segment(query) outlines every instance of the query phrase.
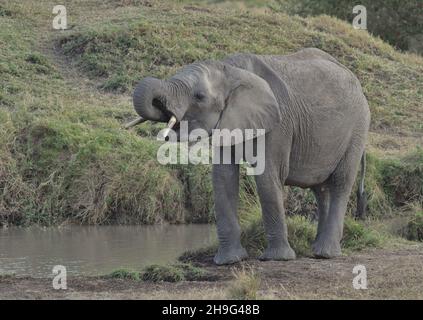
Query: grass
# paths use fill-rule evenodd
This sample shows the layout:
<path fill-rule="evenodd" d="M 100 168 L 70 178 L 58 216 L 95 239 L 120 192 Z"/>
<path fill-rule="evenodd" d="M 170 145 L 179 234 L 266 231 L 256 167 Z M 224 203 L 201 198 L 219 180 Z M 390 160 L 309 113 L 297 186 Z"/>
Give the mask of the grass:
<path fill-rule="evenodd" d="M 361 223 L 355 220 L 350 217 L 346 217 L 344 225 L 344 229 L 343 236 L 341 243 L 342 248 L 346 249 L 347 252 L 354 251 L 359 251 L 366 248 L 376 247 L 380 247 L 388 235 L 380 233 L 373 229 L 368 227 Z"/>
<path fill-rule="evenodd" d="M 0 81 L 0 225 L 56 225 L 66 220 L 84 224 L 119 224 L 208 222 L 213 221 L 213 198 L 208 166 L 161 166 L 156 160 L 157 142 L 153 140 L 161 125 L 146 123 L 131 131 L 122 130 L 122 124 L 134 116 L 129 95 L 137 80 L 148 75 L 166 77 L 185 64 L 208 58 L 218 59 L 235 52 L 251 52 L 261 54 L 287 54 L 304 47 L 314 46 L 329 52 L 352 70 L 359 78 L 370 104 L 372 114 L 371 137 L 381 137 L 395 146 L 389 152 L 386 145 L 370 139 L 366 185 L 369 195 L 369 215 L 381 218 L 394 215 L 403 207 L 413 203 L 422 206 L 422 150 L 414 146 L 422 142 L 423 104 L 423 59 L 417 55 L 404 54 L 366 32 L 353 30 L 349 24 L 327 16 L 303 18 L 251 9 L 235 9 L 191 1 L 174 4 L 163 1 L 103 1 L 101 15 L 96 9 L 100 2 L 93 0 L 69 4 L 69 20 L 75 27 L 71 30 L 61 32 L 50 29 L 51 12 L 49 0 L 36 2 L 0 2 L 0 70 L 2 75 Z M 315 208 L 314 197 L 309 191 L 291 187 L 286 200 L 288 212 L 312 217 Z M 257 203 L 254 181 L 243 174 L 241 186 L 241 219 L 244 225 L 256 219 Z M 293 243 L 297 231 L 306 239 L 312 235 L 306 218 L 290 218 Z M 258 221 L 248 233 L 252 235 L 261 233 Z M 296 242 L 299 252 L 306 252 L 305 240 Z M 352 197 L 349 212 L 356 206 Z M 247 7 L 256 5 L 251 1 Z"/>
<path fill-rule="evenodd" d="M 368 248 L 379 248 L 392 242 L 394 238 L 399 236 L 395 230 L 389 230 L 376 226 L 372 222 L 354 220 L 351 216 L 346 216 L 344 226 L 344 232 L 341 244 L 344 254 L 350 254 Z M 288 241 L 298 257 L 312 257 L 311 246 L 316 236 L 317 224 L 304 216 L 288 216 L 286 220 L 288 231 Z M 251 257 L 258 257 L 266 247 L 266 241 L 264 229 L 258 208 L 257 207 L 255 213 L 250 215 L 248 220 L 242 226 L 241 242 L 248 252 Z M 217 243 L 208 247 L 183 253 L 178 259 L 183 262 L 202 261 L 214 255 L 217 249 Z M 417 229 L 420 233 L 422 230 L 421 221 L 417 219 L 417 227 L 414 227 L 414 220 L 409 221 L 413 226 L 411 230 Z"/>
<path fill-rule="evenodd" d="M 163 281 L 168 282 L 177 282 L 181 281 L 185 279 L 183 271 L 181 269 L 171 265 L 152 265 L 145 268 L 142 277 L 142 281 L 161 282 Z"/>
<path fill-rule="evenodd" d="M 205 269 L 195 266 L 190 263 L 175 263 L 177 264 L 159 265 L 152 265 L 148 266 L 143 270 L 141 278 L 143 281 L 160 282 L 177 282 L 186 280 L 187 281 L 208 281 L 214 279 L 214 277 L 208 273 Z"/>
<path fill-rule="evenodd" d="M 132 280 L 138 281 L 140 280 L 140 276 L 139 272 L 129 270 L 125 269 L 118 269 L 114 271 L 113 271 L 108 275 L 106 277 L 115 279 Z"/>
<path fill-rule="evenodd" d="M 132 12 L 122 11 L 122 21 L 108 24 L 92 24 L 83 29 L 62 37 L 57 40 L 62 52 L 87 76 L 98 79 L 103 89 L 117 88 L 119 92 L 132 90 L 135 83 L 144 75 L 150 75 L 162 78 L 170 75 L 183 65 L 204 59 L 220 59 L 231 53 L 240 52 L 250 52 L 260 54 L 287 54 L 304 47 L 318 47 L 330 53 L 353 71 L 362 82 L 364 91 L 369 100 L 373 117 L 372 128 L 379 129 L 404 130 L 406 126 L 422 132 L 422 117 L 416 111 L 420 108 L 423 97 L 419 84 L 422 80 L 421 58 L 400 54 L 387 44 L 365 32 L 352 29 L 351 25 L 327 16 L 322 16 L 303 19 L 282 14 L 266 14 L 247 11 L 223 10 L 218 8 L 208 11 L 196 11 L 159 2 L 151 7 L 134 7 Z M 413 119 L 412 114 L 418 118 Z"/>
<path fill-rule="evenodd" d="M 210 281 L 215 279 L 215 277 L 202 268 L 189 263 L 178 262 L 178 263 L 162 265 L 156 264 L 146 266 L 142 271 L 136 271 L 123 268 L 112 271 L 111 273 L 105 276 L 107 278 L 129 280 L 155 282 L 169 282 L 192 281 Z"/>
<path fill-rule="evenodd" d="M 316 235 L 316 228 L 308 218 L 301 216 L 293 216 L 287 218 L 287 222 L 289 243 L 298 256 L 307 256 L 311 255 L 311 244 Z M 242 237 L 242 243 L 250 254 L 250 255 L 257 256 L 265 249 L 266 245 L 264 230 L 261 219 L 257 216 L 256 220 L 252 221 L 243 228 Z"/>
<path fill-rule="evenodd" d="M 1 273 L 0 276 L 0 280 L 2 280 L 15 279 L 16 275 L 13 273 Z"/>
<path fill-rule="evenodd" d="M 423 16 L 421 6 L 418 1 L 410 0 L 399 1 L 395 0 L 362 0 L 359 4 L 365 6 L 367 11 L 367 29 L 373 34 L 380 37 L 392 45 L 402 49 L 422 53 L 422 47 L 417 44 L 421 36 L 421 31 L 423 27 Z M 281 10 L 289 12 L 292 14 L 299 14 L 303 16 L 323 14 L 331 15 L 352 23 L 354 16 L 352 8 L 359 3 L 352 0 L 302 0 L 298 1 L 288 0 L 279 0 L 271 6 L 275 10 Z"/>
<path fill-rule="evenodd" d="M 408 222 L 402 231 L 402 235 L 407 239 L 413 241 L 418 241 L 422 242 L 423 240 L 423 211 L 421 211 L 416 213 L 410 217 Z"/>
<path fill-rule="evenodd" d="M 244 268 L 239 269 L 235 269 L 232 271 L 235 279 L 232 282 L 227 291 L 227 299 L 244 300 L 255 300 L 259 297 L 257 293 L 260 287 L 261 283 L 261 279 L 254 270 L 243 267 Z"/>

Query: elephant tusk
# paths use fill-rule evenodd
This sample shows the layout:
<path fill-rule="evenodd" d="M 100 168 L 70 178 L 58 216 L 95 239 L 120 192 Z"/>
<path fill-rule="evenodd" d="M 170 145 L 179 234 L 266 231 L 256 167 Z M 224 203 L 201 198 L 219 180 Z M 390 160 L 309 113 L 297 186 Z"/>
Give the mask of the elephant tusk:
<path fill-rule="evenodd" d="M 124 127 L 126 129 L 128 129 L 134 126 L 144 122 L 148 120 L 141 118 L 143 117 L 139 117 L 139 118 L 134 120 L 130 122 L 125 124 Z"/>
<path fill-rule="evenodd" d="M 164 129 L 161 139 L 162 138 L 164 141 L 168 135 L 170 131 L 176 123 L 177 121 L 176 117 L 174 116 L 172 116 L 169 121 L 167 125 L 167 127 L 168 128 Z"/>

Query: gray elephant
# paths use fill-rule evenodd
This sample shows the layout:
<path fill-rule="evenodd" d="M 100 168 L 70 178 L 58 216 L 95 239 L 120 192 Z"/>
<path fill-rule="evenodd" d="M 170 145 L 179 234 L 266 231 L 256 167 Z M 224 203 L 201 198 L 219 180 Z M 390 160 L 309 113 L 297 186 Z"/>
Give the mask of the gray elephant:
<path fill-rule="evenodd" d="M 177 131 L 179 121 L 188 120 L 189 131 L 201 128 L 212 134 L 212 129 L 265 129 L 265 169 L 263 174 L 255 176 L 267 241 L 267 247 L 259 259 L 266 260 L 290 260 L 296 257 L 288 241 L 283 199 L 283 185 L 311 188 L 317 200 L 318 208 L 318 230 L 312 249 L 315 257 L 332 258 L 341 254 L 340 242 L 342 237 L 344 217 L 350 194 L 361 163 L 362 167 L 358 195 L 358 215 L 364 215 L 365 203 L 363 182 L 365 165 L 365 144 L 370 121 L 369 107 L 359 82 L 352 72 L 327 53 L 315 48 L 307 48 L 293 54 L 282 56 L 243 54 L 232 55 L 221 61 L 206 61 L 194 63 L 185 67 L 171 78 L 164 80 L 149 77 L 142 80 L 135 89 L 133 99 L 135 110 L 141 117 L 128 125 L 132 126 L 147 120 L 166 122 Z M 214 191 L 215 210 L 219 247 L 214 259 L 216 264 L 231 264 L 246 258 L 247 254 L 240 241 L 240 228 L 237 217 L 239 190 L 239 164 L 214 164 L 212 176 Z"/>

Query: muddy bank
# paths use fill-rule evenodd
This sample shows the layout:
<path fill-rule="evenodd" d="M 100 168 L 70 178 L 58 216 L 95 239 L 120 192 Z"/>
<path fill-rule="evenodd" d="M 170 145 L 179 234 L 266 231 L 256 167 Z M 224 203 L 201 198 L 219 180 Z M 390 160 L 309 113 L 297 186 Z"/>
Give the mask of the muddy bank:
<path fill-rule="evenodd" d="M 214 276 L 214 281 L 184 281 L 176 283 L 155 283 L 132 280 L 112 279 L 101 277 L 80 277 L 68 278 L 67 284 L 68 290 L 53 290 L 51 279 L 43 279 L 8 277 L 0 277 L 0 299 L 224 299 L 228 298 L 228 289 L 235 280 L 233 270 L 245 268 L 253 271 L 262 280 L 256 296 L 266 299 L 423 299 L 423 247 L 419 245 L 410 245 L 404 248 L 392 249 L 377 249 L 369 250 L 349 256 L 345 256 L 330 260 L 319 260 L 307 258 L 303 258 L 287 262 L 260 262 L 256 260 L 249 260 L 237 265 L 217 267 L 211 264 L 209 258 L 198 263 Z M 352 281 L 355 276 L 352 271 L 354 266 L 359 264 L 364 265 L 367 271 L 368 290 L 357 290 L 353 288 Z"/>

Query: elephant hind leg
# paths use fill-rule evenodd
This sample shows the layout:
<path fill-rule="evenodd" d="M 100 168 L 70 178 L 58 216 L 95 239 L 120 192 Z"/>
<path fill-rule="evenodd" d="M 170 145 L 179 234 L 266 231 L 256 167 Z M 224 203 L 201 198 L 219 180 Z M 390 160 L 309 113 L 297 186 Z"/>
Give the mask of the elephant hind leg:
<path fill-rule="evenodd" d="M 313 245 L 313 254 L 319 258 L 331 258 L 341 255 L 341 248 L 340 243 L 342 238 L 344 218 L 347 207 L 347 205 L 358 169 L 362 151 L 352 145 L 338 165 L 336 169 L 326 182 L 328 186 L 328 193 L 326 196 L 330 199 L 328 208 L 325 200 L 324 210 L 327 210 L 327 214 L 321 221 L 319 216 L 319 224 L 316 239 Z"/>

